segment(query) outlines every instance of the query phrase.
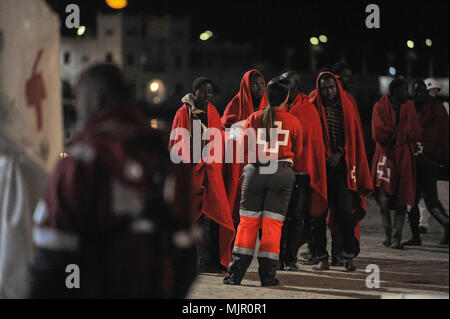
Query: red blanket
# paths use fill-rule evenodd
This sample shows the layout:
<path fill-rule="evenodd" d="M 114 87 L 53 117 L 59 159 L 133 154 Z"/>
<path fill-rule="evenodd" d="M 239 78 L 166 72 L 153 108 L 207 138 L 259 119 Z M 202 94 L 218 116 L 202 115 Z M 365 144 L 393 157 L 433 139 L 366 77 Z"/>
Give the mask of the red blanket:
<path fill-rule="evenodd" d="M 203 159 L 199 162 L 192 166 L 192 191 L 193 196 L 195 220 L 204 214 L 219 224 L 219 235 L 220 257 L 222 264 L 227 268 L 232 259 L 231 252 L 235 231 L 231 214 L 223 181 L 222 170 L 222 163 L 213 162 L 208 164 Z M 190 126 L 188 107 L 185 103 L 177 112 L 173 122 L 172 131 L 177 128 L 186 128 L 189 132 Z M 213 105 L 209 104 L 207 108 L 208 128 L 216 128 L 222 132 L 222 127 L 219 115 L 217 111 Z M 175 140 L 171 140 L 168 148 L 172 148 L 175 144 L 180 142 L 181 136 Z M 221 139 L 220 144 L 223 148 L 223 136 L 221 133 Z M 209 143 L 214 139 L 211 135 Z"/>
<path fill-rule="evenodd" d="M 241 81 L 240 90 L 228 104 L 221 119 L 222 124 L 224 128 L 229 128 L 237 122 L 245 120 L 255 111 L 257 111 L 259 108 L 268 104 L 266 94 L 265 92 L 258 106 L 253 106 L 253 103 L 250 88 L 250 75 L 254 72 L 258 73 L 264 81 L 262 74 L 257 69 L 252 69 L 245 73 Z M 234 222 L 236 226 L 239 224 L 239 211 L 241 194 L 242 174 L 245 163 L 237 163 L 236 157 L 233 155 L 232 163 L 225 163 L 224 168 L 224 181 L 227 192 L 229 205 L 231 209 Z M 227 143 L 227 149 L 237 150 L 237 144 L 235 140 L 230 138 L 229 134 L 225 133 L 225 143 Z"/>
<path fill-rule="evenodd" d="M 366 213 L 366 196 L 373 190 L 373 186 L 365 150 L 363 134 L 361 122 L 358 110 L 356 104 L 354 104 L 340 84 L 335 75 L 329 72 L 324 72 L 318 75 L 315 93 L 311 92 L 310 97 L 310 101 L 314 103 L 318 107 L 322 125 L 325 142 L 326 155 L 331 157 L 331 149 L 323 103 L 320 96 L 319 81 L 324 74 L 331 74 L 335 79 L 343 111 L 343 116 L 345 139 L 345 159 L 347 171 L 347 184 L 350 191 L 354 192 L 353 208 L 353 212 L 358 223 L 362 220 Z M 333 208 L 332 207 L 328 216 L 328 222 L 331 229 L 336 230 Z M 359 224 L 355 228 L 355 235 L 359 242 Z"/>
<path fill-rule="evenodd" d="M 449 157 L 449 117 L 442 103 L 437 99 L 430 97 L 419 112 L 418 117 L 423 132 L 419 139 L 418 152 L 418 162 L 437 166 L 442 165 L 448 165 Z"/>
<path fill-rule="evenodd" d="M 299 93 L 296 98 L 292 103 L 289 112 L 297 117 L 302 125 L 303 135 L 303 152 L 301 156 L 301 164 L 299 168 L 300 171 L 308 174 L 310 178 L 311 195 L 310 202 L 310 215 L 314 217 L 320 216 L 327 208 L 327 189 L 326 174 L 325 151 L 321 126 L 320 118 L 316 108 L 313 104 L 309 102 L 306 95 Z"/>
<path fill-rule="evenodd" d="M 239 92 L 235 96 L 228 104 L 221 119 L 222 124 L 225 128 L 229 128 L 233 124 L 237 122 L 242 120 L 246 120 L 253 112 L 258 110 L 268 104 L 266 93 L 265 92 L 262 98 L 261 97 L 260 105 L 254 106 L 253 103 L 250 88 L 250 75 L 254 72 L 258 73 L 264 81 L 264 78 L 260 72 L 255 69 L 253 69 L 245 73 L 241 81 L 240 88 Z"/>
<path fill-rule="evenodd" d="M 376 145 L 375 153 L 373 158 L 372 167 L 372 176 L 374 184 L 376 188 L 384 188 L 387 193 L 392 196 L 396 196 L 396 205 L 413 206 L 415 197 L 415 169 L 414 146 L 422 131 L 413 102 L 409 101 L 401 105 L 399 126 L 396 128 L 396 118 L 394 110 L 388 96 L 384 95 L 374 106 L 372 117 L 372 132 Z"/>

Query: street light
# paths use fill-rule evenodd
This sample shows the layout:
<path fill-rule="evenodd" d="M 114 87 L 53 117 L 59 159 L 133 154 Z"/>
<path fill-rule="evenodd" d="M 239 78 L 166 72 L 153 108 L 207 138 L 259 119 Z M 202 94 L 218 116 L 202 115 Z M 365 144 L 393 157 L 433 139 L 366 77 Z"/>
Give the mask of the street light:
<path fill-rule="evenodd" d="M 432 45 L 432 40 L 428 38 L 425 40 L 425 44 L 429 47 L 433 46 Z"/>
<path fill-rule="evenodd" d="M 318 45 L 319 43 L 319 39 L 316 37 L 311 37 L 310 39 L 310 43 L 313 45 Z"/>
<path fill-rule="evenodd" d="M 415 44 L 414 45 L 414 41 L 410 40 L 408 40 L 407 43 L 407 47 L 411 49 L 413 49 Z"/>
<path fill-rule="evenodd" d="M 389 71 L 390 75 L 395 76 L 397 72 L 395 67 L 391 66 L 390 68 L 389 66 Z"/>
<path fill-rule="evenodd" d="M 329 40 L 328 39 L 326 35 L 320 35 L 319 38 L 320 42 L 325 43 Z"/>
<path fill-rule="evenodd" d="M 155 92 L 158 91 L 159 87 L 159 84 L 156 82 L 152 82 L 150 85 L 150 90 L 151 92 Z"/>
<path fill-rule="evenodd" d="M 127 0 L 106 0 L 107 5 L 112 8 L 115 9 L 122 9 L 127 6 Z"/>
<path fill-rule="evenodd" d="M 82 36 L 85 32 L 86 31 L 86 27 L 84 26 L 80 26 L 77 30 L 77 34 L 78 36 Z"/>
<path fill-rule="evenodd" d="M 205 41 L 212 37 L 213 36 L 213 32 L 209 30 L 206 31 L 200 34 L 199 38 L 201 39 L 199 40 Z"/>

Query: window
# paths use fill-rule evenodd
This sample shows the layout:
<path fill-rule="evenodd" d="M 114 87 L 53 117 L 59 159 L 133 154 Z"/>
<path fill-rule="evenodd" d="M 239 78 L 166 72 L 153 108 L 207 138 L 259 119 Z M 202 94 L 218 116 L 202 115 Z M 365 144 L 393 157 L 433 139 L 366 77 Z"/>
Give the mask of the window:
<path fill-rule="evenodd" d="M 106 62 L 108 63 L 112 63 L 113 61 L 113 56 L 111 52 L 108 52 L 106 55 Z"/>
<path fill-rule="evenodd" d="M 64 52 L 64 54 L 63 58 L 64 64 L 69 64 L 70 62 L 70 56 L 71 58 L 70 52 Z"/>

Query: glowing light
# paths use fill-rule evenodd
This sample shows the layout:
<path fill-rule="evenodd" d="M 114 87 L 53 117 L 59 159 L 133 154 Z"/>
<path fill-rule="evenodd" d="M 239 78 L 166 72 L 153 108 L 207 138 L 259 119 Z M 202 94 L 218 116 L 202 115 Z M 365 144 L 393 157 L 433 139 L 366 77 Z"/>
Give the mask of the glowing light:
<path fill-rule="evenodd" d="M 407 43 L 408 48 L 412 48 L 410 49 L 414 48 L 414 41 L 410 40 L 408 40 Z"/>
<path fill-rule="evenodd" d="M 158 129 L 158 121 L 157 119 L 153 119 L 150 121 L 150 125 L 152 129 Z"/>
<path fill-rule="evenodd" d="M 64 158 L 68 157 L 68 153 L 64 152 L 60 152 L 59 156 L 61 157 L 59 158 Z"/>
<path fill-rule="evenodd" d="M 152 82 L 150 85 L 150 90 L 151 92 L 155 92 L 158 91 L 159 87 L 159 84 L 156 82 Z"/>
<path fill-rule="evenodd" d="M 310 39 L 310 43 L 313 45 L 318 45 L 319 43 L 319 39 L 316 37 L 311 37 Z"/>
<path fill-rule="evenodd" d="M 122 9 L 127 6 L 127 0 L 106 0 L 107 5 L 112 8 L 115 9 Z"/>
<path fill-rule="evenodd" d="M 320 35 L 319 38 L 320 42 L 325 43 L 329 40 L 328 39 L 326 35 Z"/>
<path fill-rule="evenodd" d="M 199 40 L 205 41 L 212 37 L 213 36 L 213 32 L 209 30 L 206 31 L 200 34 L 199 38 L 201 39 Z"/>
<path fill-rule="evenodd" d="M 391 67 L 393 66 L 389 67 L 389 71 L 390 75 L 395 76 L 397 72 L 395 67 Z"/>
<path fill-rule="evenodd" d="M 86 31 L 86 27 L 84 26 L 80 26 L 77 30 L 77 34 L 78 36 L 82 36 L 85 32 Z"/>
<path fill-rule="evenodd" d="M 433 46 L 432 45 L 432 40 L 428 38 L 425 40 L 425 44 L 429 47 Z"/>

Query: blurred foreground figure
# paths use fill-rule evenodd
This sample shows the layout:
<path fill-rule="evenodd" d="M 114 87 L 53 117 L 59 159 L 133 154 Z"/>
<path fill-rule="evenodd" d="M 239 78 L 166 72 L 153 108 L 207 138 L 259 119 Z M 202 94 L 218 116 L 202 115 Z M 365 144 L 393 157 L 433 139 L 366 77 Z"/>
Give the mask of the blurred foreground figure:
<path fill-rule="evenodd" d="M 183 166 L 168 167 L 169 158 L 163 139 L 157 131 L 151 129 L 145 119 L 138 110 L 128 106 L 129 93 L 121 71 L 113 65 L 105 64 L 92 67 L 82 74 L 76 93 L 76 105 L 78 116 L 77 128 L 81 130 L 73 138 L 67 150 L 68 156 L 58 163 L 45 193 L 34 214 L 34 242 L 38 249 L 38 255 L 31 271 L 31 298 L 184 298 L 195 276 L 195 245 L 192 234 L 189 198 L 184 191 L 189 186 Z"/>
<path fill-rule="evenodd" d="M 417 117 L 416 110 L 412 101 L 408 101 L 408 85 L 406 81 L 401 79 L 394 79 L 389 85 L 389 94 L 382 97 L 375 105 L 373 110 L 372 125 L 373 138 L 376 143 L 376 149 L 372 163 L 372 176 L 376 190 L 377 201 L 379 205 L 382 222 L 386 237 L 383 243 L 384 246 L 399 249 L 403 248 L 401 242 L 404 223 L 407 214 L 415 204 L 416 181 L 415 158 L 415 146 L 422 132 L 420 124 Z M 391 222 L 390 209 L 395 210 L 395 218 Z"/>
<path fill-rule="evenodd" d="M 424 199 L 427 209 L 436 220 L 440 224 L 444 227 L 444 237 L 441 244 L 448 244 L 449 236 L 449 218 L 442 204 L 438 198 L 437 182 L 439 178 L 440 167 L 448 165 L 449 155 L 448 139 L 449 137 L 449 118 L 443 105 L 438 99 L 427 92 L 427 87 L 424 81 L 418 80 L 413 83 L 413 94 L 417 115 L 423 131 L 417 144 L 415 155 L 417 159 L 416 172 L 417 176 L 416 197 L 416 201 L 414 207 L 409 215 L 411 231 L 413 236 L 411 240 L 407 241 L 402 245 L 413 246 L 417 246 L 421 245 L 421 241 L 419 227 L 420 215 L 417 205 L 421 198 Z"/>

